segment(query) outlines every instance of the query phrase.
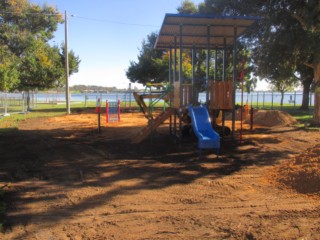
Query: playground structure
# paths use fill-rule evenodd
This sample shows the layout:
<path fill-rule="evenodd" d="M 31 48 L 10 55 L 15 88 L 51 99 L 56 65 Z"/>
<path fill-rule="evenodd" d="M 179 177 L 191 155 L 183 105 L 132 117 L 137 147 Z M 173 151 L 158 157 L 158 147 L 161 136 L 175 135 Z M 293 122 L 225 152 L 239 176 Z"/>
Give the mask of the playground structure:
<path fill-rule="evenodd" d="M 212 129 L 212 125 L 211 124 L 210 119 L 206 106 L 202 105 L 194 107 L 195 106 L 188 106 L 188 110 L 192 120 L 192 126 L 196 135 L 198 139 L 198 147 L 200 150 L 200 155 L 201 153 L 201 149 L 215 149 L 219 150 L 220 148 L 220 138 L 219 134 Z"/>
<path fill-rule="evenodd" d="M 152 120 L 154 117 L 152 113 L 153 113 L 153 109 L 155 105 L 161 101 L 165 102 L 164 103 L 164 108 L 166 103 L 168 103 L 169 99 L 169 91 L 168 84 L 166 83 L 147 83 L 146 86 L 145 91 L 142 93 L 133 92 L 133 95 L 138 105 L 145 116 L 148 120 Z M 145 102 L 148 100 L 148 103 Z"/>
<path fill-rule="evenodd" d="M 119 100 L 116 102 L 109 102 L 107 99 L 106 101 L 106 123 L 113 122 L 120 122 L 121 115 L 120 100 Z"/>
<path fill-rule="evenodd" d="M 198 139 L 198 145 L 199 149 L 206 148 L 220 148 L 220 139 L 212 128 L 212 124 L 208 124 L 202 117 L 208 115 L 215 125 L 220 112 L 222 116 L 222 127 L 224 127 L 225 115 L 228 112 L 232 114 L 232 123 L 231 138 L 235 141 L 235 121 L 236 115 L 235 96 L 238 78 L 238 74 L 236 69 L 237 63 L 237 39 L 258 19 L 251 17 L 237 17 L 189 14 L 166 14 L 155 45 L 156 49 L 168 50 L 170 54 L 169 61 L 169 91 L 167 95 L 170 98 L 168 102 L 170 107 L 157 117 L 155 118 L 149 114 L 145 114 L 149 121 L 149 125 L 138 134 L 132 141 L 138 144 L 145 138 L 163 122 L 170 117 L 170 133 L 179 137 L 182 135 L 183 123 L 182 114 L 188 109 L 191 115 L 193 129 Z M 198 107 L 199 80 L 195 76 L 195 65 L 192 66 L 192 79 L 186 82 L 182 75 L 182 53 L 185 49 L 191 51 L 193 64 L 196 50 L 206 50 L 206 76 L 204 85 L 204 89 L 206 93 L 205 107 Z M 227 76 L 226 65 L 227 67 L 227 51 L 232 51 L 232 60 L 233 72 L 232 76 Z M 215 50 L 214 63 L 214 73 L 213 80 L 210 74 L 211 61 L 214 57 L 209 55 L 211 50 Z M 149 111 L 146 104 L 144 104 L 141 98 L 136 95 L 135 97 L 138 104 L 143 108 L 145 112 Z M 219 69 L 222 73 L 219 80 L 217 73 Z M 222 59 L 218 59 L 218 52 L 222 54 Z M 218 65 L 218 60 L 223 63 Z M 179 48 L 179 54 L 176 53 Z"/>
<path fill-rule="evenodd" d="M 168 84 L 164 83 L 147 83 L 144 93 L 138 93 L 134 92 L 133 95 L 137 103 L 144 115 L 148 120 L 148 125 L 140 132 L 133 138 L 132 143 L 138 143 L 145 139 L 149 135 L 159 126 L 167 119 L 175 113 L 173 108 L 166 108 L 165 105 L 169 103 L 170 97 L 170 92 L 168 86 Z M 163 101 L 164 107 L 164 111 L 155 118 L 153 113 L 153 109 L 156 103 L 161 102 L 159 101 Z M 146 101 L 150 101 L 147 104 Z"/>

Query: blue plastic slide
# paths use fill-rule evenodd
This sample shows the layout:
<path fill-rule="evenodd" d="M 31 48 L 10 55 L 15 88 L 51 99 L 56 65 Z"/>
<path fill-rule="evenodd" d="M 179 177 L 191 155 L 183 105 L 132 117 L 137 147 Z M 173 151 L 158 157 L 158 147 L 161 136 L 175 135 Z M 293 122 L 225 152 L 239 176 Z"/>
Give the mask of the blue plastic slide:
<path fill-rule="evenodd" d="M 194 132 L 196 135 L 198 139 L 198 148 L 201 149 L 215 149 L 219 150 L 220 148 L 220 137 L 218 133 L 213 130 L 210 120 L 209 114 L 206 106 L 202 105 L 200 106 L 195 106 L 197 107 L 189 106 L 188 105 L 188 110 L 191 118 L 192 120 L 192 125 Z"/>

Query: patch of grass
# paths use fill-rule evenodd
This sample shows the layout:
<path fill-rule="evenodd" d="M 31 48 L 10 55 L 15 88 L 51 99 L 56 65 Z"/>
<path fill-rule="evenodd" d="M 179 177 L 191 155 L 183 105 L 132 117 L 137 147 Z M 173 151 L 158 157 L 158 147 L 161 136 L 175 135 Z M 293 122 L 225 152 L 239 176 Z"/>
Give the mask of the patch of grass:
<path fill-rule="evenodd" d="M 311 121 L 313 116 L 312 117 L 312 113 L 311 111 L 299 110 L 286 109 L 286 110 L 289 114 L 295 118 L 300 122 L 303 123 L 307 123 Z"/>
<path fill-rule="evenodd" d="M 313 112 L 309 110 L 289 109 L 285 110 L 299 122 L 300 123 L 296 126 L 300 127 L 305 128 L 309 130 L 311 130 L 320 131 L 320 127 L 311 127 L 309 126 L 312 121 L 313 116 Z"/>
<path fill-rule="evenodd" d="M 0 132 L 5 132 L 13 130 L 18 128 L 19 122 L 34 118 L 45 118 L 59 116 L 66 114 L 66 109 L 65 105 L 56 105 L 42 104 L 38 104 L 36 108 L 31 110 L 30 112 L 23 113 L 19 113 L 11 114 L 10 116 L 2 117 L 0 119 Z M 77 111 L 89 108 L 90 107 L 86 107 L 81 103 L 76 103 L 78 104 L 73 104 L 71 108 L 71 112 L 77 112 Z"/>

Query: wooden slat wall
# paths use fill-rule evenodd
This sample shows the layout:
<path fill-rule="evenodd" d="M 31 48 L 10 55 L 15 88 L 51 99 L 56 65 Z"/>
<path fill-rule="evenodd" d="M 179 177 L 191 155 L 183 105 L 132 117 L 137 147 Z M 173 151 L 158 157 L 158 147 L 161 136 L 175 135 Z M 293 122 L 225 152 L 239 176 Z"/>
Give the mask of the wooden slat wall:
<path fill-rule="evenodd" d="M 233 106 L 233 90 L 234 88 L 233 81 L 229 80 L 227 81 L 210 81 L 210 109 L 214 109 L 231 110 Z"/>

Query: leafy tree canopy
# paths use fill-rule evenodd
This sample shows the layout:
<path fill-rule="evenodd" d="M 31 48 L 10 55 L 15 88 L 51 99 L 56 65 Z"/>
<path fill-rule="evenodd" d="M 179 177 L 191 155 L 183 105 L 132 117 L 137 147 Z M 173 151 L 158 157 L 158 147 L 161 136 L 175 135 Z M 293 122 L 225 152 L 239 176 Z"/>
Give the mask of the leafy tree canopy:
<path fill-rule="evenodd" d="M 158 61 L 163 57 L 163 51 L 154 49 L 154 45 L 156 41 L 157 37 L 157 33 L 152 33 L 148 35 L 146 40 L 143 40 L 141 50 L 140 48 L 140 53 L 138 56 L 138 62 L 131 61 L 128 69 L 126 73 L 127 76 L 130 81 L 145 84 L 150 81 L 157 82 L 162 82 L 166 80 L 168 76 L 166 70 L 167 67 L 162 64 L 162 61 Z"/>
<path fill-rule="evenodd" d="M 316 87 L 316 99 L 315 104 L 314 123 L 320 124 L 320 28 L 320 5 L 318 0 L 297 0 L 289 1 L 285 0 L 269 1 L 257 0 L 259 1 L 247 0 L 205 0 L 204 4 L 201 5 L 204 10 L 214 13 L 221 13 L 225 15 L 246 16 L 250 15 L 262 17 L 256 26 L 246 35 L 248 47 L 252 50 L 253 58 L 258 70 L 258 75 L 267 75 L 271 74 L 275 67 L 286 72 L 291 71 L 291 78 L 297 70 L 300 76 L 306 76 L 310 75 L 299 71 L 304 68 L 301 66 L 307 66 L 313 70 L 313 82 Z M 286 65 L 287 69 L 283 70 Z"/>
<path fill-rule="evenodd" d="M 192 1 L 188 0 L 186 0 L 182 2 L 180 7 L 177 8 L 177 11 L 182 14 L 190 14 L 197 13 L 198 11 L 197 7 L 195 5 Z"/>
<path fill-rule="evenodd" d="M 63 22 L 62 16 L 55 8 L 45 5 L 41 7 L 26 0 L 4 0 L 0 2 L 0 84 L 0 90 L 13 90 L 17 89 L 21 90 L 42 89 L 64 85 L 64 47 L 50 46 L 47 41 L 53 37 L 53 33 L 57 30 L 57 25 Z M 70 74 L 78 71 L 80 61 L 78 55 L 77 57 L 72 50 L 69 54 L 69 66 Z"/>

